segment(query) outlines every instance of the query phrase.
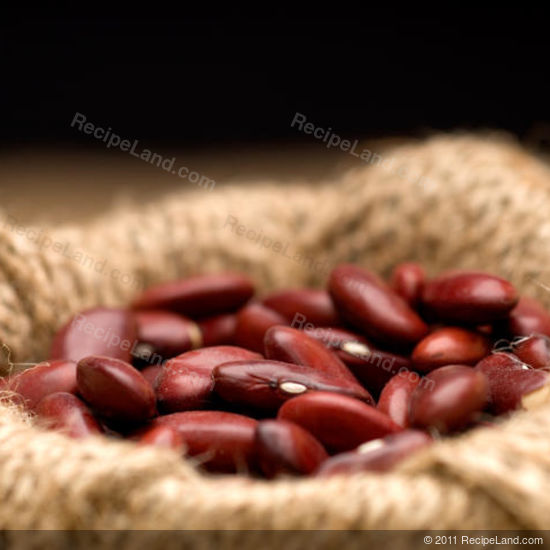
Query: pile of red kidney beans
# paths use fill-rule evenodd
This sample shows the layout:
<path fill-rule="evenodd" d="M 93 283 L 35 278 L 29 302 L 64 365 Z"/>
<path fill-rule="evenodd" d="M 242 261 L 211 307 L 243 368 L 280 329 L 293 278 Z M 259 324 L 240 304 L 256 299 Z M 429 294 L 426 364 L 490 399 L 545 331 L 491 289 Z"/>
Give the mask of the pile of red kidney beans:
<path fill-rule="evenodd" d="M 96 308 L 77 314 L 55 336 L 49 360 L 1 381 L 5 397 L 25 406 L 45 425 L 76 439 L 98 434 L 177 449 L 206 471 L 270 477 L 281 475 L 327 475 L 368 471 L 386 471 L 407 456 L 438 438 L 482 425 L 499 429 L 497 418 L 519 409 L 528 409 L 550 400 L 547 367 L 550 363 L 550 314 L 535 300 L 521 296 L 509 282 L 482 272 L 449 271 L 429 280 L 420 265 L 409 263 L 396 266 L 388 283 L 364 268 L 349 264 L 337 266 L 330 274 L 327 291 L 307 288 L 277 291 L 255 301 L 253 283 L 245 276 L 231 273 L 200 276 L 155 286 L 142 293 L 128 309 Z"/>

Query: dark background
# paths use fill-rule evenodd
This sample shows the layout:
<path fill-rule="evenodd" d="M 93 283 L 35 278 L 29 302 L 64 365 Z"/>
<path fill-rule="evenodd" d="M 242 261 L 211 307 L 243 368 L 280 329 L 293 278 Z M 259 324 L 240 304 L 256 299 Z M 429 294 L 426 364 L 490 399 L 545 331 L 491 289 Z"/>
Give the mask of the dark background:
<path fill-rule="evenodd" d="M 85 114 L 94 124 L 111 128 L 123 137 L 172 144 L 202 144 L 312 139 L 289 126 L 296 111 L 303 113 L 312 121 L 345 137 L 420 134 L 438 129 L 461 128 L 505 128 L 522 137 L 540 136 L 543 140 L 548 133 L 550 94 L 549 66 L 550 38 L 543 12 L 519 10 L 502 8 L 487 13 L 455 11 L 439 17 L 372 8 L 364 15 L 349 12 L 346 17 L 319 17 L 223 18 L 165 16 L 85 17 L 29 14 L 2 18 L 0 41 L 2 65 L 0 116 L 0 140 L 3 145 L 78 143 L 90 145 L 91 138 L 69 127 L 76 110 Z"/>

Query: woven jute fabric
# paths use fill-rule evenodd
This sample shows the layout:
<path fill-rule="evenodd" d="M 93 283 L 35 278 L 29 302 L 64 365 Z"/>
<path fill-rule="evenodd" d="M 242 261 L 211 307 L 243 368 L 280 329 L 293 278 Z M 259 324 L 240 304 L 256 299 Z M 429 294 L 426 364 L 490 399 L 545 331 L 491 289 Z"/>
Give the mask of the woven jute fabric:
<path fill-rule="evenodd" d="M 510 279 L 526 294 L 540 298 L 549 307 L 550 211 L 550 170 L 508 138 L 490 136 L 446 135 L 394 147 L 335 181 L 244 184 L 167 196 L 150 205 L 108 211 L 86 226 L 40 228 L 20 227 L 7 214 L 0 218 L 0 340 L 10 348 L 10 362 L 32 362 L 46 357 L 53 332 L 78 310 L 99 304 L 124 305 L 146 285 L 191 274 L 240 269 L 254 278 L 260 292 L 283 286 L 323 285 L 331 267 L 342 261 L 353 261 L 385 274 L 399 261 L 420 260 L 432 274 L 449 267 L 484 269 Z M 184 536 L 188 548 L 257 548 L 258 540 L 240 538 L 235 529 L 278 530 L 262 540 L 262 547 L 297 547 L 294 530 L 370 530 L 401 529 L 542 529 L 550 527 L 550 407 L 518 414 L 495 429 L 482 429 L 437 443 L 389 474 L 268 482 L 239 478 L 202 476 L 173 453 L 100 438 L 77 442 L 42 430 L 19 410 L 7 404 L 0 405 L 0 529 L 126 529 L 228 530 L 221 532 L 187 532 Z M 129 532 L 101 540 L 102 547 L 130 547 L 134 536 Z M 164 534 L 154 531 L 148 545 L 169 544 Z M 319 532 L 315 545 L 328 548 L 335 541 Z M 365 547 L 365 537 L 355 546 L 350 534 L 349 547 Z"/>

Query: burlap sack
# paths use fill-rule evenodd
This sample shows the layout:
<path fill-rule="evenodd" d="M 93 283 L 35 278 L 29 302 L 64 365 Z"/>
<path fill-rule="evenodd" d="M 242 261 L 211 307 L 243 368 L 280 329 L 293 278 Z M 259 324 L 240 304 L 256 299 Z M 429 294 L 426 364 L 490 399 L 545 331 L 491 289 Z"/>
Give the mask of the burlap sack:
<path fill-rule="evenodd" d="M 330 267 L 341 261 L 355 261 L 385 274 L 398 261 L 416 259 L 432 272 L 451 267 L 487 269 L 512 280 L 524 293 L 538 297 L 550 306 L 548 263 L 550 256 L 550 172 L 542 163 L 506 139 L 465 136 L 439 136 L 424 142 L 400 146 L 336 181 L 283 185 L 267 182 L 250 187 L 240 185 L 167 197 L 141 208 L 106 213 L 86 227 L 59 227 L 35 233 L 5 217 L 0 222 L 0 340 L 10 346 L 12 362 L 34 361 L 44 357 L 54 330 L 76 311 L 97 304 L 124 305 L 145 285 L 198 272 L 234 269 L 250 273 L 261 291 L 286 285 L 321 285 Z M 78 442 L 34 428 L 32 420 L 4 404 L 0 409 L 0 529 L 281 529 L 262 540 L 262 547 L 298 547 L 292 529 L 542 529 L 550 527 L 550 408 L 518 414 L 498 429 L 481 429 L 434 445 L 388 475 L 367 475 L 318 481 L 313 479 L 268 482 L 234 478 L 204 478 L 173 453 L 100 439 Z M 258 541 L 244 541 L 236 532 L 181 534 L 189 548 L 258 547 Z M 124 547 L 133 537 L 130 533 L 101 542 L 106 547 Z M 147 546 L 166 542 L 161 533 L 153 534 Z M 317 547 L 330 547 L 331 537 L 317 537 Z"/>

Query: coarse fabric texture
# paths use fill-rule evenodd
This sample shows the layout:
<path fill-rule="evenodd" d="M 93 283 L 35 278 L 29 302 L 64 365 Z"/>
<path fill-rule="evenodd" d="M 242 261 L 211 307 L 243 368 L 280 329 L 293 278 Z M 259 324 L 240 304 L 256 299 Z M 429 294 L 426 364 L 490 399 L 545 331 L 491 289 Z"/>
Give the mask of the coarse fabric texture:
<path fill-rule="evenodd" d="M 385 274 L 399 261 L 417 260 L 433 273 L 452 266 L 488 270 L 512 280 L 522 291 L 550 305 L 548 262 L 550 255 L 550 173 L 546 166 L 509 139 L 497 136 L 445 135 L 395 147 L 336 181 L 283 184 L 267 182 L 171 195 L 143 207 L 109 212 L 84 227 L 31 228 L 18 226 L 6 216 L 0 219 L 0 340 L 9 346 L 11 361 L 32 362 L 46 357 L 53 332 L 75 312 L 97 304 L 124 305 L 145 285 L 198 273 L 239 269 L 251 275 L 261 291 L 284 286 L 323 285 L 332 265 L 351 260 Z M 95 529 L 278 530 L 261 538 L 261 548 L 298 547 L 294 530 L 473 529 L 541 529 L 550 528 L 550 407 L 517 415 L 496 429 L 483 428 L 433 445 L 390 474 L 267 482 L 227 477 L 205 478 L 173 453 L 100 438 L 76 442 L 55 433 L 43 432 L 18 410 L 6 404 L 0 405 L 0 529 Z M 260 542 L 231 531 L 180 534 L 188 548 L 257 548 Z M 132 547 L 138 534 L 126 533 L 102 538 L 100 547 Z M 375 531 L 355 539 L 352 532 L 346 542 L 351 549 L 377 540 Z M 148 546 L 170 546 L 165 534 L 156 531 L 148 535 Z M 316 533 L 315 547 L 332 547 L 335 542 L 328 534 Z M 426 547 L 411 534 L 404 547 Z"/>

